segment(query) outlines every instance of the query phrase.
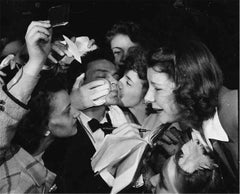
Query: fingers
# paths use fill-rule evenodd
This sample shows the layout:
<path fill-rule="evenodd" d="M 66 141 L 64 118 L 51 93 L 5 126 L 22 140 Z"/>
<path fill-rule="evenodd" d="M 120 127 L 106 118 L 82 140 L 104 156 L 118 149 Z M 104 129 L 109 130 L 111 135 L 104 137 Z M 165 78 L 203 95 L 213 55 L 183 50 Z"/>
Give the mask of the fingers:
<path fill-rule="evenodd" d="M 168 144 L 176 144 L 180 142 L 181 144 L 182 142 L 181 135 L 181 131 L 177 130 L 175 127 L 171 127 L 171 128 L 164 132 L 163 136 L 160 139 L 167 143 Z"/>
<path fill-rule="evenodd" d="M 26 40 L 30 43 L 36 42 L 37 40 L 42 39 L 46 41 L 49 41 L 50 37 L 50 33 L 48 29 L 46 29 L 51 27 L 51 26 L 49 21 L 33 21 L 29 26 L 26 35 Z"/>
<path fill-rule="evenodd" d="M 3 85 L 4 85 L 4 81 L 0 76 L 0 84 Z"/>
<path fill-rule="evenodd" d="M 162 147 L 168 155 L 169 156 L 171 156 L 177 153 L 177 152 L 181 147 L 181 145 L 177 144 L 176 145 L 172 144 L 171 145 L 167 144 L 164 142 L 160 140 L 156 142 L 155 145 L 155 146 L 157 145 Z"/>
<path fill-rule="evenodd" d="M 10 63 L 10 69 L 13 70 L 16 66 L 16 62 L 13 60 L 11 60 Z"/>
<path fill-rule="evenodd" d="M 6 76 L 7 74 L 1 71 L 0 72 L 0 76 Z"/>
<path fill-rule="evenodd" d="M 59 62 L 52 56 L 51 52 L 48 56 L 48 59 L 54 63 L 57 64 Z"/>
<path fill-rule="evenodd" d="M 73 86 L 73 89 L 77 89 L 78 88 L 82 85 L 84 81 L 85 73 L 82 73 L 81 75 L 77 77 Z"/>
<path fill-rule="evenodd" d="M 64 56 L 65 54 L 64 50 L 65 51 L 66 50 L 66 46 L 59 42 L 56 42 L 52 44 L 52 50 L 54 51 L 61 56 Z"/>
<path fill-rule="evenodd" d="M 44 28 L 50 28 L 51 26 L 50 21 L 48 20 L 44 21 L 32 21 L 28 27 L 27 31 L 26 35 L 27 34 L 31 31 L 32 31 L 32 29 L 36 26 L 40 26 Z"/>
<path fill-rule="evenodd" d="M 9 55 L 3 59 L 0 65 L 0 69 L 2 69 L 7 66 L 11 63 L 11 60 L 12 62 L 15 56 L 12 54 L 11 54 Z"/>
<path fill-rule="evenodd" d="M 71 37 L 71 39 L 70 40 L 75 43 L 76 41 L 76 37 Z"/>
<path fill-rule="evenodd" d="M 106 88 L 108 86 L 109 88 L 109 84 L 107 80 L 102 79 L 100 80 L 93 81 L 85 85 L 90 89 L 92 89 L 98 87 L 102 85 L 106 85 Z"/>
<path fill-rule="evenodd" d="M 107 88 L 105 89 L 103 89 L 93 93 L 89 98 L 94 101 L 95 100 L 96 100 L 101 97 L 105 97 L 108 93 L 109 95 L 109 89 Z M 104 86 L 105 85 L 101 86 L 104 87 Z M 99 89 L 101 87 L 100 85 Z"/>
<path fill-rule="evenodd" d="M 93 102 L 95 106 L 99 106 L 105 104 L 106 102 L 106 97 L 105 96 L 103 97 L 96 99 L 98 100 L 93 100 Z"/>

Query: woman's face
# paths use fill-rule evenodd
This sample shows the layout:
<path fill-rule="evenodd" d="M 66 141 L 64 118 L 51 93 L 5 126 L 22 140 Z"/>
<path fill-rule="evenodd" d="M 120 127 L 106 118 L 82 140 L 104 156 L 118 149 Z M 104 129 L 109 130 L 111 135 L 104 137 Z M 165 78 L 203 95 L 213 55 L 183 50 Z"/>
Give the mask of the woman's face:
<path fill-rule="evenodd" d="M 76 124 L 76 120 L 73 116 L 71 109 L 70 98 L 68 94 L 65 90 L 61 90 L 61 91 L 55 93 L 51 101 L 52 113 L 50 114 L 49 125 L 49 129 L 52 135 L 56 137 L 67 137 L 75 135 L 77 132 Z"/>
<path fill-rule="evenodd" d="M 145 102 L 150 103 L 152 104 L 152 108 L 158 113 L 160 122 L 163 123 L 169 123 L 178 121 L 179 115 L 179 109 L 175 101 L 175 97 L 173 92 L 175 88 L 175 83 L 169 79 L 168 74 L 162 72 L 158 72 L 153 69 L 154 68 L 148 68 L 147 75 L 149 84 L 149 88 L 145 97 Z"/>
<path fill-rule="evenodd" d="M 125 58 L 127 54 L 129 48 L 135 46 L 137 46 L 137 44 L 132 42 L 129 37 L 130 36 L 122 34 L 118 34 L 114 36 L 111 41 L 110 44 L 113 54 L 114 54 L 115 62 L 118 65 L 124 65 L 123 61 Z"/>
<path fill-rule="evenodd" d="M 135 106 L 141 102 L 142 102 L 145 93 L 145 89 L 143 87 L 143 80 L 141 80 L 136 72 L 132 70 L 129 70 L 119 81 L 119 98 L 124 107 L 130 107 L 130 108 Z"/>

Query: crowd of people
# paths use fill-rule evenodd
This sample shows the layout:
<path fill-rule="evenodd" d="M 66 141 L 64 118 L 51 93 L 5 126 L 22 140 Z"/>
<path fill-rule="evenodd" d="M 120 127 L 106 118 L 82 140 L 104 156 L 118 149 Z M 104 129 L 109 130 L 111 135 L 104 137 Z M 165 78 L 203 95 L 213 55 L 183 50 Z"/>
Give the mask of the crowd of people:
<path fill-rule="evenodd" d="M 0 67 L 1 84 L 0 95 L 0 118 L 1 122 L 0 133 L 0 193 L 110 193 L 113 186 L 116 174 L 106 171 L 102 171 L 96 174 L 92 169 L 91 160 L 95 152 L 99 150 L 106 137 L 111 135 L 117 138 L 130 137 L 143 138 L 147 136 L 150 131 L 156 130 L 164 124 L 169 124 L 168 128 L 158 135 L 152 146 L 147 149 L 142 158 L 139 168 L 137 183 L 133 182 L 121 191 L 121 193 L 239 193 L 238 140 L 238 90 L 230 90 L 223 86 L 223 74 L 215 58 L 206 45 L 197 39 L 183 38 L 161 41 L 157 46 L 149 46 L 147 38 L 139 25 L 130 21 L 116 23 L 106 34 L 107 46 L 99 47 L 94 40 L 90 40 L 87 46 L 96 48 L 83 55 L 80 63 L 75 60 L 74 55 L 69 54 L 69 45 L 59 40 L 52 42 L 52 36 L 53 32 L 50 21 L 33 21 L 28 27 L 25 37 L 25 42 L 11 42 L 5 45 L 1 51 L 2 60 Z M 74 45 L 76 37 L 70 37 Z"/>

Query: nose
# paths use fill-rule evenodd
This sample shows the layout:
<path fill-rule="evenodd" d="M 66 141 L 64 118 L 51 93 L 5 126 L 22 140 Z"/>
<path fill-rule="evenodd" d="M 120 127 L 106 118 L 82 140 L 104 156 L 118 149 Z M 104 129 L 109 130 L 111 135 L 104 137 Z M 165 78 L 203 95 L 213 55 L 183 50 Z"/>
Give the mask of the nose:
<path fill-rule="evenodd" d="M 124 64 L 126 57 L 126 55 L 124 53 L 120 58 L 119 62 L 120 64 Z"/>
<path fill-rule="evenodd" d="M 144 98 L 145 103 L 148 104 L 154 102 L 154 97 L 153 93 L 150 88 L 149 88 Z"/>
<path fill-rule="evenodd" d="M 113 78 L 109 78 L 108 80 L 110 84 L 110 90 L 112 91 L 113 90 L 117 90 L 118 88 L 118 81 L 112 77 Z"/>
<path fill-rule="evenodd" d="M 122 78 L 123 79 L 122 77 L 118 82 L 118 88 L 121 89 L 123 88 Z"/>

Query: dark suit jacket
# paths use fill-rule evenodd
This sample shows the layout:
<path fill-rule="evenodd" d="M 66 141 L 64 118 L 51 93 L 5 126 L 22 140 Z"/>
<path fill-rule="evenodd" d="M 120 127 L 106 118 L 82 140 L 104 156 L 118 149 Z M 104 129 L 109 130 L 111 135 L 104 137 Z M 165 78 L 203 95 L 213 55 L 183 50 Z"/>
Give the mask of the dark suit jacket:
<path fill-rule="evenodd" d="M 95 152 L 95 149 L 92 143 L 84 129 L 78 122 L 78 133 L 72 138 L 65 155 L 62 181 L 63 183 L 63 192 L 70 193 L 68 192 L 81 193 L 110 193 L 110 188 L 99 175 L 95 176 L 92 170 L 91 165 L 91 158 Z"/>
<path fill-rule="evenodd" d="M 230 142 L 226 142 L 214 141 L 213 143 L 213 147 L 216 152 L 221 160 L 224 181 L 229 192 L 238 193 L 239 187 L 239 175 L 238 156 L 239 152 L 238 147 L 239 142 L 238 115 L 238 97 L 236 89 L 231 91 L 225 88 L 224 88 L 220 91 L 219 100 L 219 105 L 218 114 L 220 122 L 223 128 L 227 134 Z"/>
<path fill-rule="evenodd" d="M 44 154 L 45 162 L 47 166 L 57 174 L 56 183 L 58 188 L 56 192 L 61 193 L 110 193 L 110 188 L 99 175 L 95 176 L 94 172 L 92 171 L 91 164 L 91 158 L 95 152 L 95 149 L 92 143 L 84 129 L 78 121 L 78 132 L 75 136 L 65 139 L 64 142 L 61 140 L 53 146 L 51 146 L 51 155 L 49 151 Z M 60 149 L 59 153 L 55 152 Z"/>

